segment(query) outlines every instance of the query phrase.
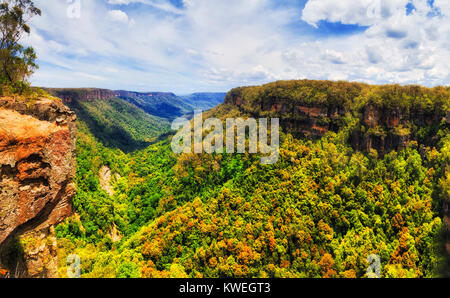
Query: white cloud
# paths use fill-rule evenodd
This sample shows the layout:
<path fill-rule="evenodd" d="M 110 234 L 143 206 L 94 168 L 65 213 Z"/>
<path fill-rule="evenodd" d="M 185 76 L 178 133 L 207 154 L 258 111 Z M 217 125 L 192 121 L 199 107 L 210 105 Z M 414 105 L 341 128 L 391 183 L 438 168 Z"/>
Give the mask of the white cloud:
<path fill-rule="evenodd" d="M 114 5 L 127 5 L 133 3 L 140 3 L 152 6 L 161 10 L 175 14 L 180 14 L 183 12 L 182 11 L 171 4 L 171 3 L 164 0 L 107 0 L 108 3 Z"/>
<path fill-rule="evenodd" d="M 448 73 L 442 71 L 442 63 L 448 69 L 450 58 L 448 36 L 450 36 L 450 22 L 448 18 L 444 17 L 448 12 L 450 5 L 447 0 L 436 0 L 433 8 L 427 0 L 399 0 L 395 1 L 381 0 L 363 0 L 359 1 L 343 0 L 338 1 L 328 0 L 309 0 L 303 11 L 302 19 L 311 25 L 317 27 L 321 21 L 332 22 L 337 22 L 369 27 L 365 33 L 336 39 L 330 39 L 321 43 L 331 49 L 340 49 L 345 53 L 344 58 L 353 57 L 342 71 L 348 73 L 350 77 L 359 80 L 367 80 L 373 82 L 383 82 L 416 83 L 429 85 L 442 84 L 449 84 Z M 338 56 L 331 50 L 325 57 L 332 63 L 339 62 Z M 415 7 L 409 16 L 406 12 L 406 6 L 409 2 Z M 342 41 L 347 42 L 348 46 L 342 45 Z"/>
<path fill-rule="evenodd" d="M 117 22 L 124 23 L 128 24 L 129 20 L 128 15 L 124 12 L 120 10 L 112 10 L 108 12 L 108 16 L 110 20 Z"/>
<path fill-rule="evenodd" d="M 447 0 L 435 0 L 434 2 L 434 6 L 439 10 L 442 15 L 449 17 L 450 15 L 450 2 Z"/>
<path fill-rule="evenodd" d="M 344 24 L 356 24 L 364 26 L 371 26 L 378 23 L 383 22 L 393 16 L 403 15 L 406 11 L 406 6 L 411 0 L 360 0 L 356 1 L 352 0 L 341 0 L 337 1 L 333 0 L 309 0 L 303 10 L 302 19 L 309 24 L 316 26 L 319 21 L 325 20 L 331 22 L 340 22 Z M 427 0 L 416 0 L 412 2 L 417 2 L 417 6 Z M 424 7 L 424 5 L 419 6 Z"/>
<path fill-rule="evenodd" d="M 324 54 L 323 57 L 323 59 L 327 60 L 332 63 L 335 64 L 345 64 L 345 56 L 343 53 L 335 51 L 336 50 L 329 50 L 327 49 Z"/>
<path fill-rule="evenodd" d="M 450 44 L 449 0 L 435 0 L 433 9 L 425 0 L 412 0 L 415 8 L 411 15 L 406 15 L 406 0 L 338 0 L 309 0 L 303 10 L 287 4 L 275 4 L 276 0 L 184 0 L 182 9 L 165 0 L 128 0 L 82 1 L 81 19 L 68 19 L 65 13 L 68 4 L 58 0 L 36 0 L 36 5 L 43 10 L 43 16 L 33 20 L 32 34 L 25 40 L 36 48 L 42 66 L 32 79 L 37 85 L 58 86 L 93 86 L 117 89 L 156 90 L 181 92 L 204 91 L 225 91 L 234 86 L 257 84 L 279 79 L 346 79 L 375 83 L 394 82 L 432 85 L 449 84 Z M 314 30 L 320 32 L 320 21 L 367 26 L 367 30 L 356 34 L 340 35 L 314 35 Z M 292 27 L 310 27 L 309 31 L 293 30 Z M 139 2 L 141 6 L 130 5 Z M 381 5 L 373 6 L 374 1 Z"/>

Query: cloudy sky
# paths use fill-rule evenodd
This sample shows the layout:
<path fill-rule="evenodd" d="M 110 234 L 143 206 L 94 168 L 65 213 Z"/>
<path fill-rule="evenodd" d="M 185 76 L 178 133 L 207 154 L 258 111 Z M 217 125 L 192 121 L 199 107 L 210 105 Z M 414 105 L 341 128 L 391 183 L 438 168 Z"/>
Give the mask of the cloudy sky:
<path fill-rule="evenodd" d="M 32 33 L 23 39 L 24 43 L 33 45 L 38 54 L 40 68 L 31 79 L 34 85 L 52 87 L 96 87 L 142 91 L 172 91 L 180 94 L 204 91 L 226 91 L 233 87 L 258 84 L 283 79 L 322 79 L 360 81 L 371 83 L 389 83 L 434 85 L 450 85 L 450 0 L 145 0 L 35 0 L 35 4 L 42 9 L 43 15 L 32 20 Z"/>

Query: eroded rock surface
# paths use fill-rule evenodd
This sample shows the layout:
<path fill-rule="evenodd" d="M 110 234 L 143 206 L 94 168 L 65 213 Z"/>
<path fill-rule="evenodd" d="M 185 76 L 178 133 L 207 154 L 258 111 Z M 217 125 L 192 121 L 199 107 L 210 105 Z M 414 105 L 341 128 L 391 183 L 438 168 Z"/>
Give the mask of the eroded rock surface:
<path fill-rule="evenodd" d="M 11 257 L 3 254 L 2 263 L 8 263 L 8 268 L 14 271 L 14 276 L 23 277 L 54 277 L 57 271 L 54 259 L 56 252 L 54 246 L 48 238 L 54 225 L 62 221 L 71 214 L 71 201 L 75 193 L 75 187 L 73 181 L 75 170 L 75 124 L 76 116 L 57 99 L 41 99 L 34 102 L 17 101 L 9 98 L 0 98 L 0 251 L 4 250 L 14 241 L 18 238 L 26 241 L 27 245 L 23 248 L 24 254 L 11 269 Z"/>
<path fill-rule="evenodd" d="M 111 184 L 111 178 L 112 180 L 111 172 L 110 168 L 106 166 L 102 166 L 100 170 L 99 171 L 99 175 L 100 185 L 105 192 L 109 194 L 107 195 L 113 196 L 114 194 L 114 190 Z"/>

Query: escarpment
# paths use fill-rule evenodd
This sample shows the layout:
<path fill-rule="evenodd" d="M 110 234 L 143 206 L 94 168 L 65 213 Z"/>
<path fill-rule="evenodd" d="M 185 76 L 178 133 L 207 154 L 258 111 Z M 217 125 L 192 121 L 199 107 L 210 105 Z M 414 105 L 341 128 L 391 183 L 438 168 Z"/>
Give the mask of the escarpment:
<path fill-rule="evenodd" d="M 114 91 L 106 89 L 88 88 L 45 88 L 45 90 L 54 96 L 58 97 L 63 100 L 64 103 L 72 103 L 80 101 L 108 100 L 117 96 Z"/>
<path fill-rule="evenodd" d="M 71 214 L 71 201 L 75 193 L 75 187 L 73 182 L 75 171 L 75 140 L 76 128 L 75 124 L 76 116 L 57 99 L 40 99 L 33 102 L 19 101 L 7 98 L 0 98 L 0 257 L 1 267 L 7 267 L 15 277 L 55 277 L 57 273 L 56 266 L 56 243 L 52 237 L 53 226 L 59 223 Z"/>
<path fill-rule="evenodd" d="M 349 133 L 349 142 L 356 149 L 368 152 L 373 148 L 381 154 L 405 148 L 413 141 L 417 141 L 420 145 L 429 146 L 435 145 L 437 139 L 435 134 L 442 125 L 450 125 L 450 87 L 425 88 L 418 86 L 402 86 L 396 85 L 374 86 L 358 83 L 302 80 L 300 81 L 283 81 L 267 84 L 262 86 L 237 88 L 230 91 L 225 98 L 225 103 L 235 105 L 241 110 L 257 117 L 270 117 L 279 118 L 284 131 L 309 137 L 320 137 L 329 131 L 336 131 L 348 127 L 353 118 L 358 120 L 353 124 Z"/>
<path fill-rule="evenodd" d="M 117 97 L 153 97 L 157 98 L 159 97 L 176 98 L 176 96 L 174 93 L 166 92 L 137 92 L 121 90 L 114 91 L 114 92 Z"/>

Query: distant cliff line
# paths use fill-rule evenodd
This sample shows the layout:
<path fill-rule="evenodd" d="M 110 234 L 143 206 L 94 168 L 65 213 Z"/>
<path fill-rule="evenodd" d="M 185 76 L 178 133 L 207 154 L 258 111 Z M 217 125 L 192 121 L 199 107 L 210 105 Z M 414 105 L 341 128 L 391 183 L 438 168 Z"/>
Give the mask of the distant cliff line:
<path fill-rule="evenodd" d="M 107 100 L 116 97 L 116 93 L 112 90 L 96 88 L 41 88 L 43 89 L 53 96 L 58 97 L 63 100 L 64 103 L 69 103 L 77 101 L 91 101 L 99 99 L 102 100 Z"/>
<path fill-rule="evenodd" d="M 120 90 L 114 90 L 98 88 L 41 88 L 43 89 L 53 96 L 61 98 L 65 103 L 69 103 L 77 100 L 80 101 L 105 100 L 117 97 L 138 96 L 177 96 L 173 93 L 169 92 L 140 92 Z"/>
<path fill-rule="evenodd" d="M 98 88 L 47 88 L 43 87 L 43 89 L 53 96 L 58 97 L 63 100 L 64 103 L 71 103 L 75 101 L 82 101 L 105 100 L 111 99 L 117 97 L 153 97 L 158 98 L 162 97 L 171 98 L 175 98 L 180 97 L 174 93 L 170 92 L 141 92 L 122 90 L 114 90 Z M 200 95 L 204 94 L 206 95 L 217 94 L 221 94 L 223 93 L 205 92 L 195 93 L 189 95 L 192 96 Z M 225 93 L 222 95 L 225 96 Z"/>
<path fill-rule="evenodd" d="M 443 87 L 427 88 L 420 86 L 380 85 L 371 85 L 359 83 L 305 80 L 296 81 L 280 81 L 259 86 L 234 88 L 228 93 L 224 103 L 236 106 L 241 110 L 258 117 L 279 117 L 285 131 L 309 137 L 320 137 L 329 131 L 337 131 L 346 126 L 350 116 L 359 120 L 350 133 L 349 140 L 356 149 L 367 151 L 374 148 L 381 153 L 404 148 L 412 141 L 416 141 L 420 144 L 430 146 L 434 145 L 434 133 L 443 125 L 450 125 L 450 87 Z"/>

